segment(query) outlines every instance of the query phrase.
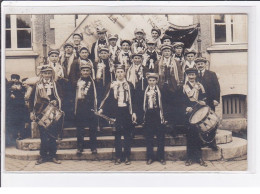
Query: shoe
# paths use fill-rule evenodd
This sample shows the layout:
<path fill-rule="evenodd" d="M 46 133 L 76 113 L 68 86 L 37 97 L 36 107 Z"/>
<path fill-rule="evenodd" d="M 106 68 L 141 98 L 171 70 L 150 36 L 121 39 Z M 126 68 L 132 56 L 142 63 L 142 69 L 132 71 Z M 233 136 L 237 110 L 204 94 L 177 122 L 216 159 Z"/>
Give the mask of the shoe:
<path fill-rule="evenodd" d="M 193 160 L 189 159 L 187 161 L 186 159 L 185 166 L 189 166 L 192 165 L 192 161 Z"/>
<path fill-rule="evenodd" d="M 146 164 L 149 165 L 153 163 L 153 161 L 154 160 L 150 159 L 148 160 L 147 160 Z"/>
<path fill-rule="evenodd" d="M 203 159 L 199 159 L 199 164 L 202 166 L 207 167 L 207 164 Z"/>
<path fill-rule="evenodd" d="M 161 159 L 160 162 L 162 165 L 166 165 L 166 161 L 163 159 Z"/>
<path fill-rule="evenodd" d="M 114 164 L 117 165 L 121 164 L 121 160 L 118 158 L 116 159 Z"/>
<path fill-rule="evenodd" d="M 76 155 L 81 156 L 83 151 L 82 149 L 77 149 Z"/>
<path fill-rule="evenodd" d="M 56 159 L 57 158 L 53 158 L 51 161 L 54 163 L 59 164 L 61 164 L 61 161 Z"/>
<path fill-rule="evenodd" d="M 219 149 L 220 148 L 216 145 L 211 146 L 209 147 L 214 151 L 218 151 Z"/>
<path fill-rule="evenodd" d="M 35 165 L 39 165 L 46 162 L 47 161 L 41 158 L 37 160 L 35 164 Z"/>
<path fill-rule="evenodd" d="M 92 154 L 97 154 L 97 149 L 93 149 L 92 152 Z"/>
<path fill-rule="evenodd" d="M 132 164 L 131 163 L 131 160 L 130 162 L 129 158 L 126 158 L 125 160 L 125 164 L 128 165 Z"/>

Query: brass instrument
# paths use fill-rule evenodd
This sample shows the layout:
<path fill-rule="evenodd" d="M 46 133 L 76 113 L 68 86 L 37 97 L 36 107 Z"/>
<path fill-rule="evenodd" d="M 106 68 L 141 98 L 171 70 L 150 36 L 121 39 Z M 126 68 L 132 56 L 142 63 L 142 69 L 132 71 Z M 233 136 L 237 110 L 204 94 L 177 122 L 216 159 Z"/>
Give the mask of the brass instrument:
<path fill-rule="evenodd" d="M 96 115 L 108 121 L 109 123 L 109 124 L 113 125 L 116 121 L 116 119 L 111 118 L 101 113 L 99 113 L 96 111 L 92 109 L 90 110 L 93 111 L 95 115 Z"/>

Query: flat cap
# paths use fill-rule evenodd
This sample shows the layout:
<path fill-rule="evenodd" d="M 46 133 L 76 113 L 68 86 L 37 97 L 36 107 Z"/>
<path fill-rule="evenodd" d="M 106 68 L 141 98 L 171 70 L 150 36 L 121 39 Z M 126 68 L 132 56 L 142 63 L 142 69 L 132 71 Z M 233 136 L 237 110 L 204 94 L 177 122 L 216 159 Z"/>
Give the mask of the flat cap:
<path fill-rule="evenodd" d="M 116 34 L 109 34 L 108 36 L 108 40 L 114 39 L 118 40 L 118 35 Z"/>
<path fill-rule="evenodd" d="M 156 44 L 155 40 L 154 40 L 151 38 L 150 38 L 146 40 L 146 44 Z"/>
<path fill-rule="evenodd" d="M 109 50 L 108 46 L 104 45 L 98 47 L 98 52 L 104 51 L 109 52 Z"/>
<path fill-rule="evenodd" d="M 92 64 L 88 61 L 85 60 L 81 60 L 80 63 L 80 69 L 87 68 L 92 69 Z"/>
<path fill-rule="evenodd" d="M 152 78 L 156 78 L 158 81 L 159 77 L 158 73 L 156 73 L 148 72 L 147 74 L 146 72 L 146 77 L 147 79 Z"/>
<path fill-rule="evenodd" d="M 157 27 L 153 27 L 151 31 L 151 32 L 156 31 L 160 37 L 161 33 L 161 30 Z"/>
<path fill-rule="evenodd" d="M 180 47 L 184 47 L 184 43 L 180 42 L 175 42 L 173 45 L 174 48 Z"/>
<path fill-rule="evenodd" d="M 131 45 L 131 41 L 129 40 L 122 40 L 120 43 L 121 47 L 124 42 L 125 42 L 129 44 L 130 47 Z"/>
<path fill-rule="evenodd" d="M 164 35 L 161 39 L 162 44 L 165 39 L 170 39 L 171 43 L 172 41 L 172 37 L 166 34 L 164 34 Z"/>
<path fill-rule="evenodd" d="M 185 70 L 186 75 L 187 74 L 192 73 L 198 74 L 198 70 L 195 68 L 189 68 Z"/>
<path fill-rule="evenodd" d="M 51 48 L 48 53 L 48 56 L 50 56 L 50 55 L 55 53 L 55 54 L 59 55 L 60 53 L 59 49 L 55 49 Z"/>
<path fill-rule="evenodd" d="M 66 42 L 63 46 L 64 49 L 68 46 L 74 47 L 74 44 L 71 42 Z"/>
<path fill-rule="evenodd" d="M 79 52 L 81 52 L 83 50 L 87 50 L 88 52 L 89 53 L 90 53 L 89 48 L 86 46 L 82 46 L 79 48 Z"/>
<path fill-rule="evenodd" d="M 172 50 L 172 46 L 170 45 L 169 45 L 163 44 L 165 45 L 161 45 L 160 50 L 162 51 L 166 49 L 168 49 Z"/>
<path fill-rule="evenodd" d="M 193 61 L 196 63 L 201 62 L 205 62 L 206 64 L 207 60 L 205 57 L 198 57 Z"/>
<path fill-rule="evenodd" d="M 185 55 L 192 53 L 195 55 L 198 53 L 193 49 L 185 49 L 184 54 Z"/>
<path fill-rule="evenodd" d="M 73 33 L 73 38 L 74 36 L 78 36 L 82 39 L 80 40 L 83 40 L 83 34 L 81 33 L 75 33 L 77 32 Z"/>

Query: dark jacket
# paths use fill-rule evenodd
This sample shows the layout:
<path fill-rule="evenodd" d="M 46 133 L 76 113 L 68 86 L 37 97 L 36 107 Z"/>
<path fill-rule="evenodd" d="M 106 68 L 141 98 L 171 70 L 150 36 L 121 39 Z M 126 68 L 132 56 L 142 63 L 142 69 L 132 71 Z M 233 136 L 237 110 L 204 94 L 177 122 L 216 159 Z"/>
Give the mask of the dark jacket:
<path fill-rule="evenodd" d="M 205 70 L 203 77 L 198 76 L 198 81 L 204 86 L 206 93 L 207 99 L 206 104 L 213 108 L 214 107 L 213 102 L 213 100 L 220 102 L 220 87 L 216 73 L 208 70 Z"/>
<path fill-rule="evenodd" d="M 106 114 L 111 117 L 115 117 L 117 110 L 118 106 L 118 102 L 117 99 L 114 98 L 114 93 L 113 84 L 116 82 L 113 82 L 108 85 L 104 98 L 101 103 L 99 109 L 103 109 L 105 114 Z M 130 114 L 135 113 L 136 113 L 136 108 L 135 93 L 134 89 L 133 84 L 127 81 L 128 84 L 130 89 L 131 99 L 131 105 L 128 100 L 127 107 L 128 108 Z"/>

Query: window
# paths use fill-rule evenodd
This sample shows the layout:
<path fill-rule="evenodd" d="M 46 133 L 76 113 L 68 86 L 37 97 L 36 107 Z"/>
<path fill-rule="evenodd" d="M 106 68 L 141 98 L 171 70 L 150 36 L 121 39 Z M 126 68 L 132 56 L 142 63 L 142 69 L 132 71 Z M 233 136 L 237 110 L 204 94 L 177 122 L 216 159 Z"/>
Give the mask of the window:
<path fill-rule="evenodd" d="M 32 32 L 31 15 L 6 15 L 6 48 L 9 49 L 15 50 L 26 49 L 31 49 L 32 47 Z"/>
<path fill-rule="evenodd" d="M 222 97 L 223 119 L 228 118 L 244 118 L 246 113 L 246 96 L 244 95 L 228 95 Z"/>
<path fill-rule="evenodd" d="M 222 14 L 218 15 L 213 15 L 212 18 L 212 25 L 213 23 L 212 30 L 213 34 L 212 38 L 212 42 L 215 44 L 240 44 L 247 43 L 247 15 L 227 15 Z"/>

